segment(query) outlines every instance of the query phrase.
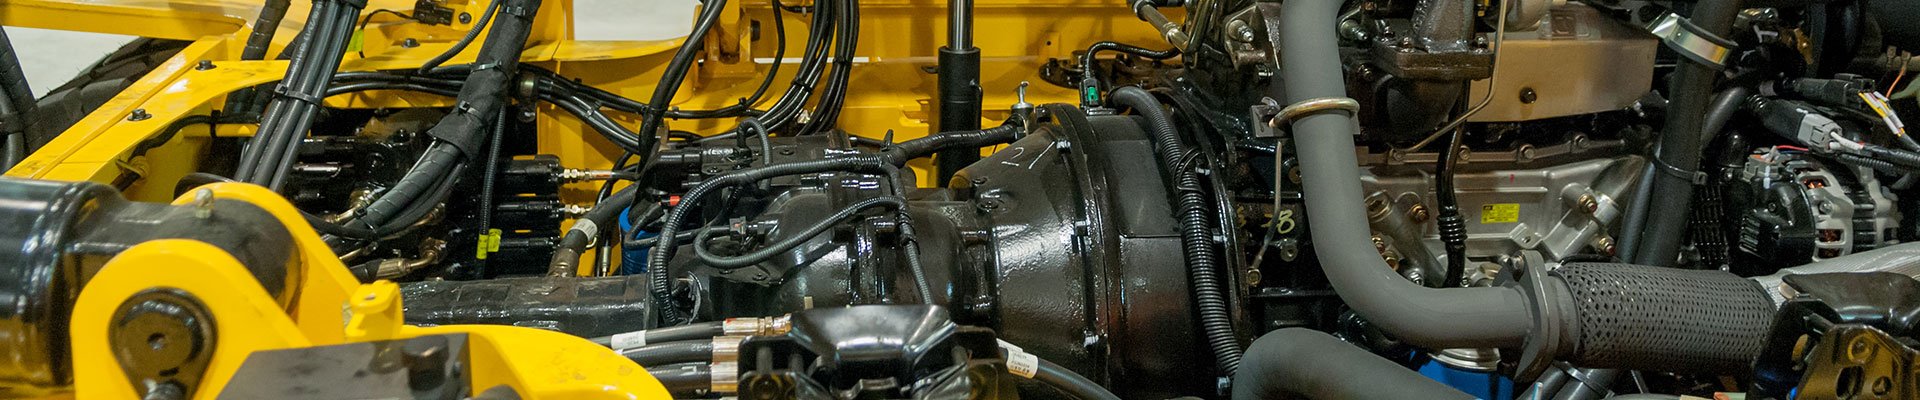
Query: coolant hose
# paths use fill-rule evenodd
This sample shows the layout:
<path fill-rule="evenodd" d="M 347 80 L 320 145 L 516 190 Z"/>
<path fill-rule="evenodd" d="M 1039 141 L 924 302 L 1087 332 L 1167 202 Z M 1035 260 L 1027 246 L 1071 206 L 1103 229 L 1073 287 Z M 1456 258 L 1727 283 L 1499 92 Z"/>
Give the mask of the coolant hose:
<path fill-rule="evenodd" d="M 1523 286 L 1432 289 L 1410 283 L 1387 267 L 1371 244 L 1353 142 L 1356 127 L 1349 114 L 1321 112 L 1293 120 L 1310 233 L 1324 272 L 1339 297 L 1368 321 L 1394 337 L 1423 348 L 1517 348 L 1532 344 L 1544 358 L 1564 359 L 1577 366 L 1686 372 L 1742 370 L 1756 357 L 1772 318 L 1773 304 L 1755 283 L 1721 271 L 1700 271 L 1618 264 L 1568 264 L 1543 276 L 1529 276 L 1536 299 L 1522 293 Z M 1293 103 L 1312 99 L 1345 97 L 1333 17 L 1341 0 L 1298 0 L 1281 3 L 1280 41 L 1286 102 Z M 1530 333 L 1535 326 L 1543 328 L 1542 334 Z M 1236 380 L 1245 385 L 1259 379 Z"/>
<path fill-rule="evenodd" d="M 1242 369 L 1234 376 L 1231 399 L 1238 400 L 1297 398 L 1320 399 L 1473 399 L 1473 397 L 1370 352 L 1321 332 L 1303 328 L 1287 328 L 1266 334 L 1249 346 Z"/>
<path fill-rule="evenodd" d="M 711 341 L 682 341 L 657 344 L 628 349 L 619 350 L 620 354 L 643 366 L 661 366 L 678 363 L 711 361 L 713 355 L 714 345 Z"/>
<path fill-rule="evenodd" d="M 1203 334 L 1214 356 L 1219 373 L 1231 376 L 1237 369 L 1244 351 L 1233 328 L 1233 320 L 1221 279 L 1214 239 L 1213 214 L 1195 172 L 1180 167 L 1188 154 L 1179 137 L 1171 117 L 1156 98 L 1144 89 L 1130 85 L 1113 91 L 1112 101 L 1130 107 L 1146 120 L 1160 163 L 1174 183 L 1177 212 L 1181 227 L 1181 241 L 1187 264 L 1189 283 L 1198 311 Z"/>
<path fill-rule="evenodd" d="M 1673 75 L 1669 96 L 1671 100 L 1664 127 L 1650 164 L 1652 181 L 1648 192 L 1635 195 L 1651 197 L 1644 208 L 1629 211 L 1628 218 L 1641 220 L 1634 247 L 1635 253 L 1622 257 L 1637 264 L 1667 266 L 1676 263 L 1679 248 L 1683 245 L 1692 198 L 1694 180 L 1702 155 L 1702 140 L 1714 94 L 1714 85 L 1719 75 L 1717 67 L 1690 61 L 1682 61 Z M 1701 31 L 1724 38 L 1732 29 L 1736 16 L 1742 8 L 1743 0 L 1699 1 L 1690 19 Z"/>
<path fill-rule="evenodd" d="M 1493 287 L 1431 289 L 1408 282 L 1387 266 L 1371 243 L 1353 141 L 1355 125 L 1349 114 L 1324 112 L 1305 116 L 1292 122 L 1301 168 L 1307 214 L 1314 247 L 1326 275 L 1339 297 L 1370 322 L 1399 339 L 1425 348 L 1516 347 L 1524 342 L 1532 320 L 1527 299 L 1517 289 Z M 1286 102 L 1291 103 L 1314 99 L 1346 97 L 1335 26 L 1341 0 L 1293 0 L 1281 4 L 1280 49 Z"/>

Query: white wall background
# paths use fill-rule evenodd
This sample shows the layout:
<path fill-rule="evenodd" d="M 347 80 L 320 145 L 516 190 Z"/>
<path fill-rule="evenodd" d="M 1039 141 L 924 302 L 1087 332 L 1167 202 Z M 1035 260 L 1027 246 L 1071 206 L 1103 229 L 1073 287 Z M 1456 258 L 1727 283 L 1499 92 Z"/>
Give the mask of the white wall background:
<path fill-rule="evenodd" d="M 15 48 L 35 96 L 39 96 L 71 79 L 79 72 L 134 38 L 129 36 L 7 27 L 6 32 Z M 573 0 L 576 10 L 575 38 L 583 40 L 640 40 L 669 38 L 684 35 L 690 28 L 696 3 L 692 0 Z"/>

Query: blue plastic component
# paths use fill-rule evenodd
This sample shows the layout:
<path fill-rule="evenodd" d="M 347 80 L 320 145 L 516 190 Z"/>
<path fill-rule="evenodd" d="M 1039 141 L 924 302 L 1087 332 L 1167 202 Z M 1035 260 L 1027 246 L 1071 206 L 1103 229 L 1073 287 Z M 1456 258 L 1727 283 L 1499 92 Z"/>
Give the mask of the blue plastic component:
<path fill-rule="evenodd" d="M 1418 371 L 1423 375 L 1481 399 L 1510 399 L 1515 395 L 1513 382 L 1508 378 L 1487 373 L 1462 370 L 1456 369 L 1435 361 L 1430 361 L 1420 367 Z M 1498 382 L 1494 383 L 1490 380 L 1498 378 Z"/>
<path fill-rule="evenodd" d="M 645 265 L 651 247 L 642 246 L 638 248 L 629 248 L 622 246 L 621 265 L 617 274 L 624 275 L 642 274 L 646 272 Z M 642 239 L 656 236 L 656 232 L 636 230 L 629 218 L 630 212 L 623 211 L 619 215 L 619 223 L 623 232 L 632 232 L 632 239 Z"/>

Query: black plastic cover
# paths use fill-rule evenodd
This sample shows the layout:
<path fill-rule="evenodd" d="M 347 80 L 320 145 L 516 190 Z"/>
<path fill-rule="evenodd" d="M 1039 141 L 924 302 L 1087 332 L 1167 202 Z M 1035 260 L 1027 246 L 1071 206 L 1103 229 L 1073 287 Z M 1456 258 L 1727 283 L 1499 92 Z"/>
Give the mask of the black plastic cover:
<path fill-rule="evenodd" d="M 553 330 L 580 336 L 603 336 L 645 329 L 651 318 L 645 275 L 610 277 L 541 277 L 507 278 L 478 281 L 428 281 L 401 284 L 405 323 L 417 325 L 486 324 L 522 326 Z"/>

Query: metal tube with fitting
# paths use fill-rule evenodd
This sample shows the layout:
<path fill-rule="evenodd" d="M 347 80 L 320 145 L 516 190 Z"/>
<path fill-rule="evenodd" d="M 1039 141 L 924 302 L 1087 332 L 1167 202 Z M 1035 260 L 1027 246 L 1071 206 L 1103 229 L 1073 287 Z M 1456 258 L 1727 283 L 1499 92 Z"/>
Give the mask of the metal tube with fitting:
<path fill-rule="evenodd" d="M 1152 5 L 1152 1 L 1142 0 L 1135 0 L 1132 6 L 1136 16 L 1152 25 L 1155 29 L 1159 31 L 1164 39 L 1181 51 L 1186 51 L 1190 39 L 1189 35 L 1179 24 L 1172 21 Z"/>

